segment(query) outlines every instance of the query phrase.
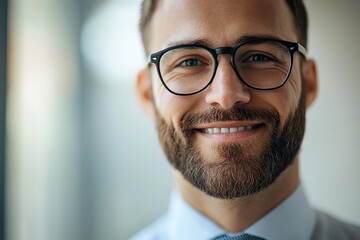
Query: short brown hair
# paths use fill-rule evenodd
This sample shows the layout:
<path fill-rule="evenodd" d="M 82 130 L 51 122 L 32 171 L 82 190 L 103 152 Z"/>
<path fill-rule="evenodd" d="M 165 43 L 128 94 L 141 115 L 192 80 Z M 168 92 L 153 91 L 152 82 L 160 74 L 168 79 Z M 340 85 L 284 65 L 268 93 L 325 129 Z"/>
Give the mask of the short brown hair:
<path fill-rule="evenodd" d="M 297 34 L 299 39 L 299 43 L 303 45 L 306 49 L 307 45 L 308 31 L 308 18 L 306 9 L 304 4 L 302 0 L 286 0 L 286 4 L 287 3 L 294 17 L 294 21 L 296 28 Z M 142 41 L 145 49 L 145 53 L 149 54 L 148 49 L 148 38 L 150 30 L 149 23 L 157 6 L 158 0 L 143 0 L 141 6 L 140 24 L 139 22 Z"/>

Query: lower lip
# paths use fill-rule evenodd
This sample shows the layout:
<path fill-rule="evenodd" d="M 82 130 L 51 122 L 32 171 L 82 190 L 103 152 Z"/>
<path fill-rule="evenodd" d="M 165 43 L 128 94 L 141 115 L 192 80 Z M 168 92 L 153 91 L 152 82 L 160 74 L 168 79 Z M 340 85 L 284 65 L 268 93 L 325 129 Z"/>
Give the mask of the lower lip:
<path fill-rule="evenodd" d="M 251 137 L 255 136 L 259 134 L 266 129 L 265 125 L 262 125 L 254 129 L 241 131 L 240 132 L 230 133 L 222 133 L 210 134 L 199 132 L 197 133 L 203 137 L 208 138 L 216 140 L 225 141 L 239 141 L 244 140 Z"/>

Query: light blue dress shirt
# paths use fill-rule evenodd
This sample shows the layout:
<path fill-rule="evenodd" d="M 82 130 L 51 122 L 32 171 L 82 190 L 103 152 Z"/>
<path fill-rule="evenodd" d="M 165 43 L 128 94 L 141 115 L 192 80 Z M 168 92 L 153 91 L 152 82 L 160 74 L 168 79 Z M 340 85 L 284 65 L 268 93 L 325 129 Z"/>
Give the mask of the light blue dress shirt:
<path fill-rule="evenodd" d="M 233 236 L 239 235 L 246 233 L 265 238 L 268 240 L 310 240 L 315 224 L 315 212 L 310 206 L 305 196 L 303 188 L 299 186 L 296 191 L 278 206 L 243 232 L 235 234 L 227 234 Z M 171 196 L 169 210 L 167 214 L 132 238 L 132 240 L 208 240 L 227 233 L 222 228 L 203 215 L 193 208 L 182 199 L 176 191 Z"/>

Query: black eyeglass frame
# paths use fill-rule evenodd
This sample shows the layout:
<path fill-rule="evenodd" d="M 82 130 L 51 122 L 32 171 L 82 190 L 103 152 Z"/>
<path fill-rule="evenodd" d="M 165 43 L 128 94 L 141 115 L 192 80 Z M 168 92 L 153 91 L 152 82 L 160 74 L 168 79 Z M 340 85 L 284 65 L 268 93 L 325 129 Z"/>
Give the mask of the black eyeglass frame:
<path fill-rule="evenodd" d="M 229 54 L 231 57 L 231 65 L 240 81 L 248 87 L 252 89 L 259 90 L 274 90 L 279 88 L 283 86 L 287 81 L 291 73 L 293 65 L 294 53 L 299 51 L 306 59 L 307 53 L 305 48 L 299 43 L 282 40 L 278 39 L 266 38 L 256 38 L 254 39 L 246 40 L 242 42 L 234 47 L 227 47 L 211 48 L 207 46 L 199 44 L 186 44 L 169 47 L 162 50 L 154 53 L 150 55 L 150 63 L 156 64 L 157 71 L 161 81 L 164 87 L 171 93 L 175 95 L 182 96 L 187 96 L 196 94 L 206 89 L 212 82 L 216 74 L 218 66 L 218 56 L 222 54 Z M 259 88 L 251 86 L 247 82 L 243 80 L 238 71 L 235 65 L 234 60 L 236 52 L 240 47 L 246 44 L 253 43 L 260 43 L 263 42 L 270 42 L 279 43 L 286 47 L 289 51 L 290 55 L 290 64 L 288 73 L 286 77 L 280 85 L 270 88 Z M 160 67 L 160 62 L 163 55 L 169 51 L 179 48 L 201 48 L 206 50 L 212 55 L 214 62 L 214 67 L 213 71 L 212 76 L 207 84 L 202 88 L 194 92 L 188 93 L 177 93 L 171 90 L 165 83 L 162 77 Z"/>

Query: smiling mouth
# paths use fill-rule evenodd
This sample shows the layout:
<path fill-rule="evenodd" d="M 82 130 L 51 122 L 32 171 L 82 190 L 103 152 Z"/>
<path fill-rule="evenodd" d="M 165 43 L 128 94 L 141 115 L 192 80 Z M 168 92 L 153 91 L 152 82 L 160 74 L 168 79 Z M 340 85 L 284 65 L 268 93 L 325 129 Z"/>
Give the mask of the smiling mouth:
<path fill-rule="evenodd" d="M 258 129 L 265 126 L 265 124 L 257 124 L 253 125 L 246 126 L 232 127 L 226 128 L 222 127 L 216 128 L 218 127 L 210 128 L 198 129 L 201 133 L 208 134 L 226 134 L 242 132 L 249 131 L 253 130 Z"/>

